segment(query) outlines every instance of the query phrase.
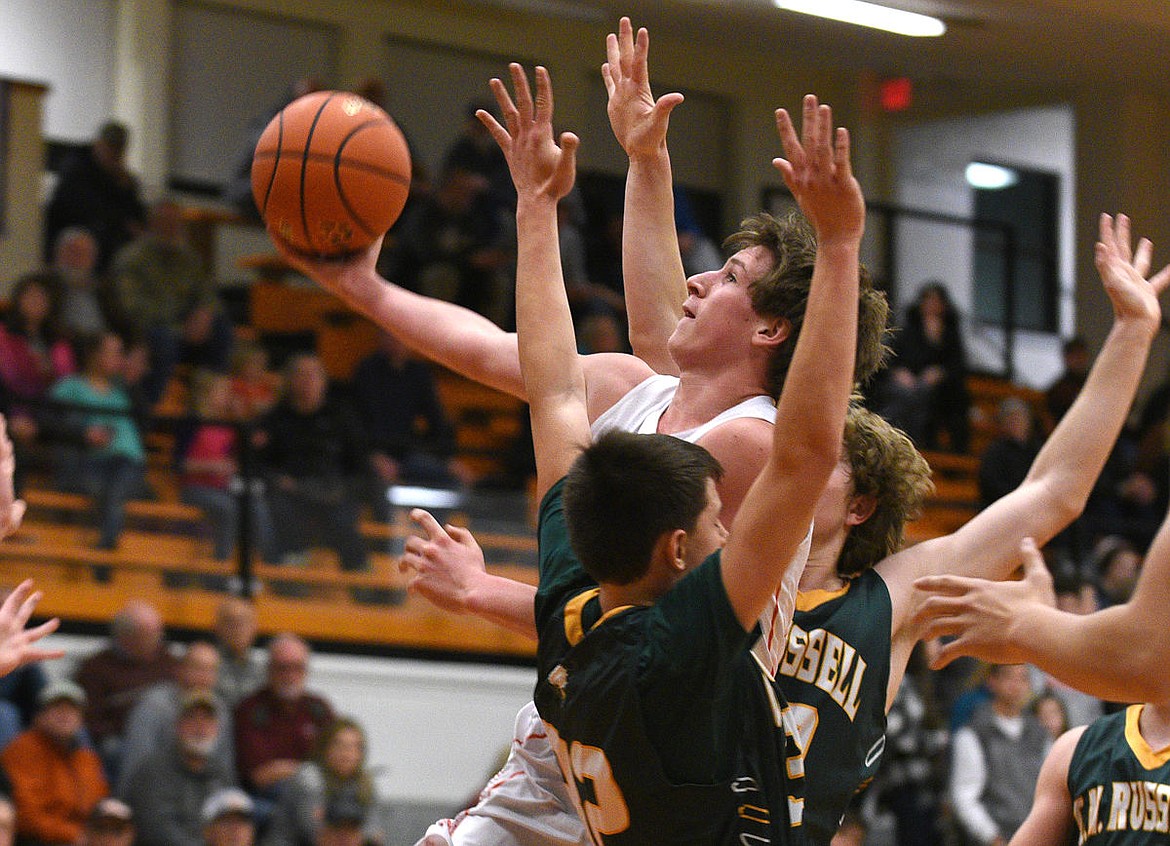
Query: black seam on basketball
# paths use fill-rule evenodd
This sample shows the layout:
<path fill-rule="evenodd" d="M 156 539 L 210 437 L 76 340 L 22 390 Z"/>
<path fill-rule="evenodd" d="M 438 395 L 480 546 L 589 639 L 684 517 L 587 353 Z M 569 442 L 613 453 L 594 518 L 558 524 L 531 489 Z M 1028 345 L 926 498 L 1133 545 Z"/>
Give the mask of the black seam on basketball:
<path fill-rule="evenodd" d="M 361 170 L 387 176 L 394 176 L 384 172 L 382 168 L 369 166 L 363 167 L 361 162 L 350 162 L 344 159 L 343 154 L 347 145 L 357 133 L 369 127 L 385 123 L 384 118 L 366 121 L 352 128 L 341 140 L 333 160 L 333 174 L 335 187 L 339 200 L 352 220 L 361 228 L 366 235 L 375 238 L 380 234 L 364 220 L 360 216 L 349 201 L 340 176 L 342 163 L 352 170 Z"/>
<path fill-rule="evenodd" d="M 283 109 L 278 113 L 277 128 L 277 145 L 274 157 L 273 166 L 264 195 L 263 201 L 259 210 L 262 218 L 265 216 L 268 202 L 274 185 L 282 151 L 283 131 Z M 261 158 L 261 156 L 257 156 L 253 158 Z"/>
<path fill-rule="evenodd" d="M 375 174 L 408 186 L 411 180 L 409 176 L 404 176 L 398 172 L 357 159 L 353 159 L 342 157 L 340 163 L 352 168 Z M 303 160 L 315 163 L 331 163 L 337 158 L 334 154 L 312 152 L 303 155 Z M 256 154 L 255 159 L 279 157 L 279 153 L 271 151 Z"/>
<path fill-rule="evenodd" d="M 307 241 L 310 247 L 314 247 L 313 236 L 309 229 L 305 204 L 305 190 L 307 179 L 307 173 L 308 157 L 314 133 L 321 116 L 328 104 L 336 95 L 332 94 L 324 100 L 318 109 L 309 128 L 302 153 L 301 174 L 299 196 L 300 211 L 303 229 Z"/>

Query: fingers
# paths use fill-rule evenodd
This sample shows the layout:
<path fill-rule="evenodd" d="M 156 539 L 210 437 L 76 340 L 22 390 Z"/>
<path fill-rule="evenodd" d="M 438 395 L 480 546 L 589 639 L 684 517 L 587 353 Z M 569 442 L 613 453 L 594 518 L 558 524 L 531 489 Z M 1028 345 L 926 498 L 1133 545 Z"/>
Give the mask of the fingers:
<path fill-rule="evenodd" d="M 535 70 L 536 87 L 537 91 L 536 98 L 535 121 L 539 123 L 551 123 L 553 108 L 553 92 L 550 77 L 546 68 L 538 65 Z"/>
<path fill-rule="evenodd" d="M 509 68 L 515 96 L 515 107 L 520 121 L 526 124 L 531 122 L 533 118 L 533 100 L 526 73 L 520 64 L 514 62 L 509 64 Z"/>
<path fill-rule="evenodd" d="M 836 131 L 834 158 L 837 178 L 841 180 L 848 180 L 852 178 L 851 159 L 851 144 L 849 132 L 845 127 L 839 127 Z"/>
<path fill-rule="evenodd" d="M 1165 291 L 1170 281 L 1170 265 L 1167 265 L 1153 277 L 1150 278 L 1149 283 L 1154 291 L 1156 296 Z"/>
<path fill-rule="evenodd" d="M 1127 263 L 1132 263 L 1131 234 L 1131 225 L 1130 220 L 1126 214 L 1118 214 L 1115 220 L 1115 232 L 1114 241 L 1117 254 Z"/>
<path fill-rule="evenodd" d="M 629 17 L 621 17 L 619 24 L 618 42 L 619 52 L 619 65 L 623 77 L 631 76 L 633 72 L 633 65 L 635 50 L 633 29 Z"/>
<path fill-rule="evenodd" d="M 611 63 L 607 62 L 602 65 L 601 69 L 603 81 L 609 98 L 613 98 L 616 88 L 616 84 L 611 69 Z"/>
<path fill-rule="evenodd" d="M 3 603 L 0 607 L 0 612 L 5 618 L 14 617 L 18 614 L 18 610 L 33 593 L 34 583 L 32 579 L 26 579 L 16 586 L 5 598 Z"/>
<path fill-rule="evenodd" d="M 416 508 L 411 510 L 409 517 L 425 534 L 427 539 L 433 542 L 440 538 L 445 537 L 446 533 L 434 517 L 430 513 L 423 509 Z"/>
<path fill-rule="evenodd" d="M 962 639 L 958 639 L 942 645 L 937 654 L 930 662 L 930 668 L 933 670 L 939 670 L 944 668 L 954 660 L 964 655 L 962 650 L 963 644 Z"/>
<path fill-rule="evenodd" d="M 1133 257 L 1132 264 L 1135 271 L 1144 279 L 1147 277 L 1151 264 L 1153 246 L 1151 241 L 1147 238 L 1142 237 L 1139 241 Z"/>
<path fill-rule="evenodd" d="M 952 575 L 938 575 L 918 578 L 914 583 L 914 588 L 919 591 L 930 594 L 956 596 L 967 592 L 975 588 L 982 583 L 982 580 Z"/>
<path fill-rule="evenodd" d="M 59 628 L 60 622 L 59 618 L 53 618 L 29 630 L 26 634 L 29 642 L 34 642 L 41 639 Z M 40 657 L 61 657 L 65 654 L 63 650 L 45 650 L 40 652 Z"/>
<path fill-rule="evenodd" d="M 639 85 L 648 84 L 648 61 L 649 37 L 647 28 L 643 27 L 638 30 L 634 46 L 631 74 L 632 80 Z"/>

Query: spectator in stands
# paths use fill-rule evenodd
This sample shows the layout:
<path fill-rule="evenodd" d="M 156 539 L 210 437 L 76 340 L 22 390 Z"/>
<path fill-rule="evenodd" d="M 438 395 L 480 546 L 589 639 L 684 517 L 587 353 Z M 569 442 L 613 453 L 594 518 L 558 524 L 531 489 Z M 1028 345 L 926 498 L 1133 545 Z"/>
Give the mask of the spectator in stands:
<path fill-rule="evenodd" d="M 1064 342 L 1062 349 L 1063 372 L 1045 393 L 1046 404 L 1053 425 L 1059 422 L 1078 396 L 1085 383 L 1091 363 L 1088 346 L 1083 338 L 1076 336 Z"/>
<path fill-rule="evenodd" d="M 238 431 L 232 423 L 234 412 L 230 377 L 206 372 L 193 379 L 193 409 L 198 422 L 184 449 L 180 462 L 181 474 L 180 496 L 182 501 L 200 508 L 209 520 L 214 534 L 214 557 L 220 561 L 227 561 L 236 545 L 239 531 L 240 498 L 234 484 L 239 478 Z M 275 561 L 273 529 L 266 501 L 259 495 L 250 496 L 252 538 L 265 561 Z"/>
<path fill-rule="evenodd" d="M 268 502 L 275 531 L 275 555 L 289 561 L 303 557 L 312 543 L 321 539 L 338 553 L 344 571 L 365 571 L 367 564 L 366 544 L 359 531 L 360 491 L 369 465 L 366 447 L 360 427 L 348 406 L 340 402 L 327 402 L 328 379 L 320 358 L 305 354 L 292 357 L 288 365 L 287 395 L 260 423 L 258 437 L 261 446 L 260 463 L 267 478 Z"/>
<path fill-rule="evenodd" d="M 202 811 L 204 846 L 252 846 L 255 835 L 255 806 L 248 794 L 237 788 L 228 788 L 213 793 L 204 804 Z"/>
<path fill-rule="evenodd" d="M 1015 489 L 1023 482 L 1042 444 L 1035 430 L 1033 414 L 1027 403 L 1017 397 L 1007 397 L 1000 403 L 996 417 L 999 434 L 987 447 L 980 459 L 978 475 L 980 505 L 984 508 Z"/>
<path fill-rule="evenodd" d="M 1067 710 L 1061 697 L 1049 689 L 1044 689 L 1035 698 L 1029 706 L 1029 711 L 1034 714 L 1047 731 L 1052 743 L 1071 727 Z"/>
<path fill-rule="evenodd" d="M 58 484 L 67 490 L 76 486 L 95 499 L 99 526 L 98 549 L 115 549 L 123 527 L 125 501 L 145 487 L 145 448 L 134 416 L 132 403 L 120 380 L 123 364 L 123 348 L 121 339 L 111 332 L 86 341 L 82 355 L 83 371 L 80 375 L 67 376 L 55 384 L 50 393 L 51 399 L 92 410 L 66 409 L 63 414 L 81 444 L 79 452 L 63 453 L 57 469 Z"/>
<path fill-rule="evenodd" d="M 161 682 L 146 691 L 127 717 L 122 747 L 122 756 L 116 790 L 120 795 L 127 796 L 127 787 L 139 766 L 158 749 L 174 746 L 177 718 L 191 694 L 203 694 L 212 689 L 218 680 L 219 651 L 208 641 L 194 641 L 187 646 L 179 663 L 174 680 Z M 234 767 L 234 752 L 232 748 L 231 713 L 224 701 L 212 696 L 219 730 L 211 756 L 217 759 L 222 769 L 231 772 Z"/>
<path fill-rule="evenodd" d="M 60 678 L 48 684 L 41 692 L 38 711 L 31 728 L 20 734 L 0 755 L 0 761 L 12 787 L 19 839 L 31 846 L 72 846 L 80 841 L 87 820 L 98 801 L 110 793 L 101 762 L 94 750 L 80 742 L 86 696 L 78 684 Z"/>
<path fill-rule="evenodd" d="M 53 244 L 52 269 L 61 290 L 62 301 L 60 315 L 62 329 L 75 343 L 84 337 L 100 334 L 114 327 L 111 320 L 113 304 L 109 300 L 108 291 L 96 274 L 98 246 L 92 234 L 84 227 L 69 227 L 59 232 Z"/>
<path fill-rule="evenodd" d="M 453 457 L 456 446 L 454 427 L 441 401 L 430 364 L 422 360 L 392 334 L 382 331 L 377 349 L 357 364 L 352 380 L 352 393 L 355 407 L 370 448 L 370 461 L 376 481 L 375 512 L 384 518 L 386 486 L 400 484 L 439 487 L 456 487 L 470 480 L 467 472 Z"/>
<path fill-rule="evenodd" d="M 102 125 L 93 141 L 64 164 L 46 210 L 45 227 L 45 259 L 52 260 L 51 249 L 59 233 L 69 227 L 81 226 L 89 230 L 96 239 L 99 248 L 96 267 L 99 275 L 106 270 L 115 253 L 143 230 L 146 219 L 146 208 L 141 198 L 138 180 L 126 165 L 125 156 L 129 141 L 129 131 L 123 124 L 111 120 Z"/>
<path fill-rule="evenodd" d="M 282 385 L 280 375 L 269 370 L 269 354 L 261 344 L 254 342 L 240 342 L 234 347 L 230 364 L 232 402 L 235 416 L 242 421 L 254 421 L 270 411 L 279 399 Z"/>
<path fill-rule="evenodd" d="M 1101 539 L 1094 548 L 1093 555 L 1096 573 L 1096 598 L 1098 608 L 1106 608 L 1127 602 L 1134 591 L 1142 563 L 1142 556 L 1127 539 L 1112 534 Z"/>
<path fill-rule="evenodd" d="M 1040 768 L 1051 744 L 1048 732 L 1035 716 L 1026 710 L 1032 696 L 1027 665 L 996 665 L 990 668 L 987 682 L 992 699 L 977 709 L 969 724 L 956 732 L 953 743 L 950 788 L 953 809 L 961 832 L 971 844 L 999 846 L 1007 843 L 1028 814 Z"/>
<path fill-rule="evenodd" d="M 385 259 L 388 272 L 403 285 L 426 295 L 460 304 L 487 316 L 502 325 L 510 321 L 511 300 L 506 279 L 514 261 L 509 235 L 489 197 L 489 184 L 483 176 L 467 170 L 452 167 L 444 169 L 433 193 L 422 198 L 402 224 L 394 249 Z"/>
<path fill-rule="evenodd" d="M 186 692 L 172 726 L 173 733 L 168 742 L 154 747 L 137 765 L 123 785 L 122 796 L 133 809 L 137 825 L 139 846 L 199 846 L 203 838 L 202 809 L 207 800 L 218 790 L 236 785 L 235 773 L 229 762 L 215 755 L 220 733 L 226 730 L 219 722 L 219 706 L 210 690 L 192 690 Z"/>
<path fill-rule="evenodd" d="M 1069 727 L 1088 725 L 1104 714 L 1104 705 L 1100 699 L 1075 689 L 1037 668 L 1031 668 L 1033 689 L 1044 691 L 1059 698 Z M 1088 614 L 1099 609 L 1094 583 L 1084 580 L 1078 569 L 1059 569 L 1053 573 L 1057 607 L 1069 613 Z"/>
<path fill-rule="evenodd" d="M 949 451 L 963 453 L 968 451 L 970 438 L 969 416 L 970 400 L 966 385 L 967 370 L 965 349 L 960 329 L 959 316 L 942 282 L 931 281 L 922 286 L 900 329 L 893 337 L 890 367 L 875 388 L 878 410 L 891 422 L 908 433 L 920 449 L 939 449 L 942 445 L 940 434 L 947 433 Z"/>
<path fill-rule="evenodd" d="M 175 201 L 164 199 L 153 204 L 150 210 L 148 230 L 116 254 L 110 272 L 117 294 L 119 308 L 136 332 L 146 339 L 151 353 L 151 370 L 145 385 L 147 398 L 155 404 L 161 397 L 176 364 L 181 361 L 226 373 L 234 330 L 225 312 L 219 305 L 214 280 L 205 269 L 203 260 L 188 243 L 182 209 Z"/>
<path fill-rule="evenodd" d="M 369 822 L 372 809 L 365 805 L 346 795 L 340 795 L 331 799 L 324 808 L 323 820 L 315 839 L 309 842 L 310 846 L 362 846 L 366 844 L 382 842 L 381 833 L 369 831 Z"/>
<path fill-rule="evenodd" d="M 0 676 L 0 751 L 17 735 L 31 725 L 38 709 L 38 698 L 48 681 L 45 671 L 40 664 L 36 662 L 22 665 L 5 674 Z M 0 590 L 0 599 L 5 599 L 12 593 L 6 588 Z"/>
<path fill-rule="evenodd" d="M 86 726 L 112 779 L 116 781 L 123 733 L 127 716 L 146 690 L 155 684 L 175 678 L 178 664 L 165 643 L 163 622 L 159 613 L 153 606 L 142 600 L 131 600 L 112 618 L 110 643 L 98 652 L 84 659 L 77 668 L 76 679 L 87 694 Z"/>
<path fill-rule="evenodd" d="M 215 686 L 215 692 L 232 711 L 242 700 L 262 687 L 265 681 L 264 664 L 254 651 L 258 628 L 256 610 L 252 602 L 239 596 L 229 596 L 223 600 L 217 608 L 214 632 L 220 657 L 218 677 Z"/>
<path fill-rule="evenodd" d="M 479 177 L 485 187 L 485 197 L 488 202 L 487 211 L 494 215 L 514 210 L 516 200 L 515 190 L 505 157 L 485 126 L 476 116 L 476 112 L 481 109 L 492 114 L 499 113 L 496 104 L 489 100 L 474 100 L 466 104 L 464 111 L 464 120 L 459 133 L 446 150 L 442 162 L 442 172 L 458 171 Z"/>
<path fill-rule="evenodd" d="M 267 684 L 238 705 L 234 717 L 237 770 L 245 787 L 254 795 L 269 801 L 274 801 L 288 781 L 294 776 L 302 763 L 310 758 L 321 734 L 334 718 L 333 709 L 325 698 L 305 690 L 310 657 L 309 645 L 296 635 L 285 633 L 276 636 L 268 646 Z"/>
<path fill-rule="evenodd" d="M 300 766 L 283 793 L 262 839 L 262 846 L 313 846 L 317 843 L 330 809 L 347 808 L 360 833 L 367 820 L 371 820 L 378 803 L 378 796 L 373 777 L 365 765 L 366 741 L 364 732 L 358 723 L 348 718 L 339 718 L 328 725 L 320 736 L 315 756 Z M 376 826 L 370 825 L 365 833 L 373 840 L 382 840 L 383 836 Z"/>
<path fill-rule="evenodd" d="M 133 818 L 133 812 L 130 807 L 120 800 L 113 797 L 106 797 L 98 802 L 87 821 L 80 846 L 133 846 L 136 833 Z"/>
<path fill-rule="evenodd" d="M 629 353 L 620 321 L 609 311 L 599 311 L 585 317 L 581 322 L 578 329 L 578 349 L 581 354 L 590 354 L 608 352 Z"/>

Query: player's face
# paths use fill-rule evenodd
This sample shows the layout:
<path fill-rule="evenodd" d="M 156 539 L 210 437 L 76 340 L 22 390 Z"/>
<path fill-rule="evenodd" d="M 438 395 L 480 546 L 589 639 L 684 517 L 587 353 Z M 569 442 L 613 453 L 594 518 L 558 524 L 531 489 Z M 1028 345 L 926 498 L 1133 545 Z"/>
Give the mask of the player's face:
<path fill-rule="evenodd" d="M 683 306 L 683 315 L 669 341 L 671 351 L 681 365 L 689 358 L 700 355 L 708 361 L 711 357 L 744 356 L 760 318 L 753 310 L 749 290 L 751 284 L 765 276 L 772 268 L 773 260 L 769 251 L 761 245 L 742 250 L 733 255 L 721 269 L 695 275 L 687 280 L 688 296 Z"/>
<path fill-rule="evenodd" d="M 710 555 L 725 544 L 728 534 L 720 519 L 722 503 L 713 479 L 707 479 L 707 504 L 699 517 L 694 531 L 689 537 L 685 553 L 685 558 L 688 571 L 695 568 Z"/>
<path fill-rule="evenodd" d="M 833 471 L 817 505 L 814 515 L 813 542 L 824 541 L 840 532 L 847 524 L 849 512 L 854 499 L 854 489 L 850 464 L 846 458 L 842 455 Z"/>

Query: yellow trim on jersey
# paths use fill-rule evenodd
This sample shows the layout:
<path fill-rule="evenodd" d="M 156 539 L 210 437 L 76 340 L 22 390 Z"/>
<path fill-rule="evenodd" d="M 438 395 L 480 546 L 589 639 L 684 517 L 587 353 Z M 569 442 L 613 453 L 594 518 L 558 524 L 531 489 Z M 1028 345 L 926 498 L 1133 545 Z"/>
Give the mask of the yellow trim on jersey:
<path fill-rule="evenodd" d="M 795 610 L 805 612 L 812 610 L 827 602 L 845 595 L 852 585 L 853 581 L 849 581 L 843 586 L 835 590 L 816 589 L 802 592 L 798 592 L 796 601 Z"/>
<path fill-rule="evenodd" d="M 582 613 L 585 605 L 600 593 L 598 587 L 581 592 L 566 603 L 564 613 L 564 625 L 566 638 L 570 645 L 575 646 L 583 639 L 586 633 L 582 624 Z M 625 605 L 616 607 L 605 613 L 600 617 L 591 629 L 596 627 L 617 614 L 634 607 L 634 605 Z"/>
<path fill-rule="evenodd" d="M 1148 743 L 1140 732 L 1140 716 L 1145 706 L 1142 704 L 1130 705 L 1126 710 L 1125 727 L 1125 738 L 1131 750 L 1142 766 L 1149 771 L 1165 765 L 1170 761 L 1170 746 L 1157 751 L 1152 750 Z"/>

